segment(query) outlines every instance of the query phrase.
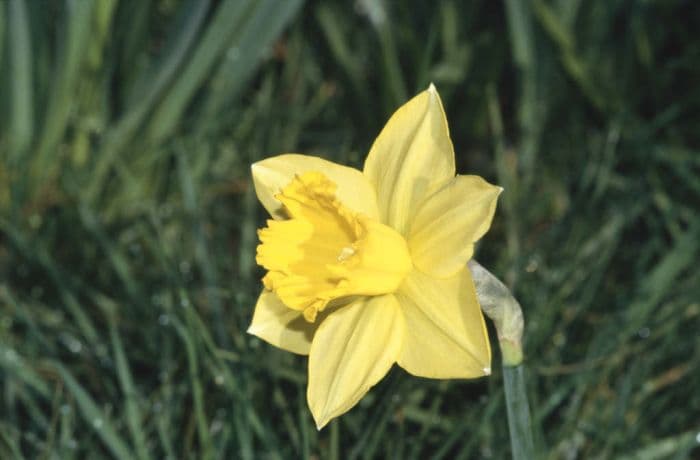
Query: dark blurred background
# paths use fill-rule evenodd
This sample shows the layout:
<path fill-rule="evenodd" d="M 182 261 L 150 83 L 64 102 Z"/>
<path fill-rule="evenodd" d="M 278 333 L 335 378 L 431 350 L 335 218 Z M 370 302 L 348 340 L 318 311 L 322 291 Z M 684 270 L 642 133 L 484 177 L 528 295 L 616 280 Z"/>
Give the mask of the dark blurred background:
<path fill-rule="evenodd" d="M 479 246 L 476 259 L 509 284 L 525 309 L 527 375 L 537 443 L 550 459 L 686 459 L 700 456 L 700 270 L 700 3 L 688 0 L 321 1 L 281 0 L 6 0 L 0 2 L 0 458 L 332 458 L 510 458 L 508 432 L 496 340 L 492 331 L 495 374 L 477 381 L 438 381 L 415 378 L 396 368 L 357 407 L 318 433 L 305 403 L 306 359 L 280 351 L 246 334 L 263 273 L 254 264 L 256 229 L 266 217 L 252 190 L 249 167 L 256 160 L 283 152 L 303 152 L 359 167 L 380 128 L 396 108 L 434 81 L 444 101 L 461 173 L 475 173 L 504 188 L 492 229 Z"/>

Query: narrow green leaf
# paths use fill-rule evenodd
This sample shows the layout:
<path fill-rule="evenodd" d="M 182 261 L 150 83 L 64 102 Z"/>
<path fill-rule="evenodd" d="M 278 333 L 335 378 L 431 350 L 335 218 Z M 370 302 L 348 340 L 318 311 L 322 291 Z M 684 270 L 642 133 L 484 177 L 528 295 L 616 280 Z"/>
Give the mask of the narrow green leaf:
<path fill-rule="evenodd" d="M 541 0 L 532 0 L 534 14 L 550 37 L 559 48 L 564 69 L 568 72 L 573 81 L 577 83 L 596 109 L 601 110 L 611 105 L 614 101 L 606 100 L 593 80 L 590 72 L 585 62 L 577 52 L 574 34 L 561 19 L 549 4 Z"/>
<path fill-rule="evenodd" d="M 103 305 L 107 315 L 110 339 L 115 359 L 117 375 L 119 379 L 120 386 L 125 399 L 124 403 L 127 422 L 134 445 L 139 459 L 146 460 L 151 458 L 148 452 L 146 445 L 145 431 L 142 425 L 143 416 L 139 407 L 137 388 L 134 387 L 132 375 L 124 348 L 120 337 L 115 317 L 118 307 L 110 300 L 101 296 L 97 296 L 95 300 Z"/>
<path fill-rule="evenodd" d="M 53 365 L 61 377 L 68 391 L 72 394 L 76 401 L 83 417 L 93 429 L 109 450 L 117 459 L 129 460 L 134 458 L 133 454 L 125 441 L 119 436 L 118 432 L 110 420 L 79 382 L 73 376 L 68 369 L 58 362 L 53 362 Z"/>
<path fill-rule="evenodd" d="M 391 25 L 391 21 L 386 21 L 376 26 L 382 54 L 385 77 L 383 81 L 387 87 L 388 92 L 392 97 L 389 101 L 389 106 L 387 112 L 391 113 L 397 105 L 401 104 L 408 99 L 408 92 L 406 88 L 406 83 L 404 79 L 404 73 L 400 65 L 399 51 L 394 38 L 395 33 Z"/>
<path fill-rule="evenodd" d="M 51 396 L 51 391 L 49 387 L 45 382 L 15 349 L 0 344 L 0 367 L 6 375 L 14 376 L 37 392 L 44 398 L 48 400 Z"/>
<path fill-rule="evenodd" d="M 656 440 L 647 444 L 628 455 L 619 458 L 619 460 L 659 460 L 681 458 L 690 458 L 689 453 L 700 444 L 700 432 L 697 429 Z"/>
<path fill-rule="evenodd" d="M 11 453 L 12 457 L 17 460 L 24 460 L 25 458 L 20 447 L 18 438 L 22 435 L 15 428 L 13 431 L 14 435 L 11 434 L 9 425 L 8 425 L 3 422 L 0 426 L 0 440 L 3 440 L 8 447 Z M 0 450 L 0 454 L 3 454 L 3 450 Z"/>
<path fill-rule="evenodd" d="M 195 183 L 185 152 L 178 148 L 177 162 L 184 205 L 186 211 L 191 222 L 195 249 L 195 257 L 206 283 L 206 292 L 207 302 L 213 310 L 215 318 L 215 328 L 216 336 L 221 346 L 230 345 L 229 335 L 224 328 L 223 309 L 220 299 L 216 292 L 216 287 L 218 283 L 218 276 L 215 263 L 210 253 L 204 229 L 205 224 L 200 211 L 200 205 Z"/>
<path fill-rule="evenodd" d="M 208 10 L 210 0 L 191 0 L 190 7 L 191 14 L 187 18 L 186 22 L 180 29 L 173 31 L 171 38 L 172 45 L 166 46 L 167 53 L 155 71 L 148 71 L 146 80 L 151 84 L 146 84 L 140 97 L 134 99 L 134 103 L 125 114 L 107 133 L 102 146 L 97 153 L 97 162 L 91 175 L 85 192 L 86 202 L 93 204 L 104 184 L 104 179 L 120 153 L 131 141 L 146 117 L 156 105 L 159 98 L 178 72 L 192 44 L 196 38 Z"/>
<path fill-rule="evenodd" d="M 75 103 L 75 93 L 80 69 L 90 42 L 91 27 L 95 2 L 91 1 L 66 1 L 65 25 L 66 33 L 65 39 L 61 45 L 57 66 L 53 73 L 52 86 L 46 111 L 39 144 L 33 164 L 33 172 L 36 181 L 40 182 L 58 166 L 53 150 L 63 135 L 68 121 L 69 115 Z"/>
<path fill-rule="evenodd" d="M 8 5 L 8 13 L 7 17 L 10 54 L 10 95 L 11 99 L 10 136 L 12 154 L 15 161 L 29 146 L 31 142 L 34 128 L 34 116 L 33 105 L 34 101 L 33 88 L 32 51 L 30 32 L 30 22 L 27 12 L 27 5 L 25 0 L 9 0 Z"/>
<path fill-rule="evenodd" d="M 43 269 L 47 273 L 49 278 L 59 292 L 60 297 L 66 308 L 75 320 L 78 327 L 81 332 L 92 346 L 99 347 L 99 336 L 95 327 L 90 318 L 83 309 L 81 305 L 71 289 L 70 283 L 55 261 L 45 248 L 33 246 L 26 238 L 23 232 L 14 226 L 6 219 L 0 217 L 0 229 L 16 247 L 21 254 L 29 260 L 36 261 Z"/>
<path fill-rule="evenodd" d="M 156 423 L 158 432 L 158 436 L 162 446 L 167 458 L 176 458 L 175 454 L 175 450 L 172 444 L 172 440 L 170 431 L 169 420 L 168 416 L 160 416 L 156 418 Z"/>
<path fill-rule="evenodd" d="M 229 44 L 232 37 L 237 29 L 251 2 L 247 0 L 224 0 L 218 7 L 211 23 L 207 28 L 193 55 L 155 112 L 150 123 L 147 138 L 155 144 L 170 134 L 180 119 L 196 91 L 209 75 L 214 64 Z"/>
<path fill-rule="evenodd" d="M 146 70 L 140 74 L 127 101 L 128 111 L 136 110 L 145 105 L 148 109 L 153 109 L 158 99 L 177 76 L 177 72 L 181 71 L 207 17 L 211 4 L 211 0 L 188 0 L 181 8 L 181 14 L 175 21 L 169 32 L 168 38 L 159 55 Z"/>
<path fill-rule="evenodd" d="M 579 11 L 582 1 L 580 0 L 557 0 L 556 5 L 561 19 L 565 26 L 570 28 L 574 26 L 574 23 Z"/>
<path fill-rule="evenodd" d="M 517 210 L 517 199 L 520 187 L 518 174 L 512 162 L 508 161 L 502 115 L 495 85 L 491 83 L 486 87 L 486 95 L 488 107 L 489 120 L 492 133 L 498 182 L 505 190 L 501 202 L 507 218 L 506 234 L 508 257 L 511 262 L 509 271 L 506 275 L 505 282 L 511 289 L 515 287 L 519 274 L 512 262 L 520 256 L 519 224 Z"/>
<path fill-rule="evenodd" d="M 361 76 L 361 69 L 359 64 L 359 60 L 353 53 L 346 38 L 343 33 L 342 20 L 334 11 L 329 3 L 320 3 L 315 11 L 315 15 L 318 22 L 324 35 L 325 41 L 337 63 L 347 75 L 354 87 L 360 87 L 364 82 Z"/>
<path fill-rule="evenodd" d="M 137 282 L 132 274 L 132 269 L 125 254 L 121 248 L 119 248 L 104 230 L 96 214 L 85 205 L 79 207 L 79 214 L 82 224 L 91 232 L 106 254 L 109 261 L 120 279 L 129 295 L 134 300 L 138 298 L 138 286 Z"/>
<path fill-rule="evenodd" d="M 676 239 L 672 248 L 666 252 L 663 258 L 645 278 L 639 284 L 640 288 L 634 302 L 631 303 L 627 309 L 627 319 L 625 323 L 625 329 L 630 334 L 635 334 L 648 319 L 654 309 L 664 297 L 670 293 L 675 293 L 675 284 L 680 274 L 698 260 L 697 255 L 700 250 L 700 219 L 696 218 L 685 232 Z"/>
<path fill-rule="evenodd" d="M 4 47 L 6 19 L 5 10 L 5 2 L 0 2 L 0 72 L 4 72 L 4 65 L 6 64 L 4 60 Z"/>
<path fill-rule="evenodd" d="M 492 393 L 484 411 L 478 415 L 480 421 L 475 432 L 473 421 L 469 418 L 465 417 L 456 424 L 450 431 L 448 436 L 441 444 L 440 449 L 435 452 L 430 460 L 441 460 L 444 458 L 454 458 L 447 455 L 455 446 L 459 446 L 462 456 L 468 458 L 472 457 L 471 453 L 475 448 L 479 441 L 479 439 L 483 439 L 485 433 L 492 429 L 492 421 L 494 416 L 502 420 L 501 403 L 501 398 Z M 420 458 L 417 454 L 414 458 Z M 464 439 L 468 439 L 467 443 Z"/>
<path fill-rule="evenodd" d="M 532 14 L 530 0 L 506 0 L 505 4 L 509 35 L 514 61 L 519 72 L 519 85 L 518 120 L 521 139 L 519 149 L 519 157 L 524 176 L 523 185 L 525 189 L 529 188 L 533 179 L 537 153 L 539 149 L 539 139 L 543 126 L 543 114 L 545 99 L 538 93 L 538 65 Z"/>
<path fill-rule="evenodd" d="M 194 408 L 194 415 L 201 448 L 200 453 L 202 458 L 209 459 L 212 457 L 212 445 L 204 406 L 203 387 L 200 377 L 198 351 L 195 339 L 192 335 L 189 325 L 185 325 L 175 318 L 173 324 L 178 334 L 184 342 L 188 364 L 189 376 L 191 386 Z M 183 291 L 182 294 L 186 300 L 186 295 Z"/>
<path fill-rule="evenodd" d="M 264 0 L 257 3 L 237 32 L 229 47 L 225 58 L 219 67 L 211 83 L 211 87 L 205 103 L 204 114 L 200 119 L 204 120 L 215 119 L 240 93 L 260 62 L 284 28 L 295 15 L 303 3 L 303 0 L 291 0 L 283 2 L 276 0 Z"/>

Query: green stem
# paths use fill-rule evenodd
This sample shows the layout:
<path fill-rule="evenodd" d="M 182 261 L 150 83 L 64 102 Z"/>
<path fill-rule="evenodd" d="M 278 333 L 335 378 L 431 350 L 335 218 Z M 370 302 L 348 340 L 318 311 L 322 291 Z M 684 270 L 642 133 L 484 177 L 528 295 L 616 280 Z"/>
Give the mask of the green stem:
<path fill-rule="evenodd" d="M 473 259 L 467 264 L 471 273 L 482 310 L 495 324 L 502 356 L 502 362 L 508 421 L 512 453 L 514 460 L 529 460 L 535 458 L 532 423 L 525 385 L 522 343 L 522 336 L 524 328 L 524 320 L 521 307 L 508 288 L 497 278 Z"/>
<path fill-rule="evenodd" d="M 528 400 L 525 386 L 524 365 L 521 364 L 516 366 L 503 365 L 503 373 L 506 402 L 512 454 L 513 460 L 529 460 L 535 458 L 535 454 L 531 419 Z"/>

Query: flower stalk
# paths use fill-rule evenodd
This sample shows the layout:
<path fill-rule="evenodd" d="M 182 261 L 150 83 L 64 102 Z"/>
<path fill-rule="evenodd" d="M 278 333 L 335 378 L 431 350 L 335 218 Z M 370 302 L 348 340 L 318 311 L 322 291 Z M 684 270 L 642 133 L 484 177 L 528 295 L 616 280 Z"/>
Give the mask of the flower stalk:
<path fill-rule="evenodd" d="M 524 323 L 521 307 L 508 288 L 497 278 L 472 258 L 468 263 L 468 267 L 471 271 L 482 310 L 495 324 L 502 356 L 502 364 L 508 421 L 513 458 L 517 460 L 523 460 L 535 458 L 532 424 L 525 384 L 525 367 L 523 363 L 522 338 Z"/>

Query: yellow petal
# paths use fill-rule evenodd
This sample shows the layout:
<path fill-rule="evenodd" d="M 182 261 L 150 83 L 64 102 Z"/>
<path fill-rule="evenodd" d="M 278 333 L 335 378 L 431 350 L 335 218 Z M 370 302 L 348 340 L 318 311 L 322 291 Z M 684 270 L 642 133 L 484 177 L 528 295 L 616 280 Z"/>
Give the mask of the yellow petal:
<path fill-rule="evenodd" d="M 369 153 L 364 166 L 364 173 L 377 192 L 381 221 L 391 226 L 405 236 L 408 226 L 417 205 L 455 176 L 454 152 L 442 104 L 438 94 L 432 84 L 429 89 L 419 94 L 396 111 L 390 119 L 374 143 Z"/>
<path fill-rule="evenodd" d="M 278 219 L 287 218 L 282 211 L 282 205 L 274 196 L 289 184 L 295 176 L 311 171 L 320 172 L 337 184 L 336 197 L 353 211 L 360 212 L 374 219 L 378 218 L 378 214 L 375 191 L 359 170 L 341 165 L 316 157 L 297 154 L 283 154 L 254 163 L 251 168 L 256 193 L 260 201 L 273 218 Z"/>
<path fill-rule="evenodd" d="M 311 347 L 311 341 L 318 324 L 310 323 L 305 320 L 301 312 L 286 307 L 273 292 L 264 289 L 259 297 L 251 324 L 247 332 L 256 336 L 275 346 L 291 352 L 307 356 Z"/>
<path fill-rule="evenodd" d="M 344 413 L 354 406 L 370 388 L 378 382 L 388 371 L 396 359 L 400 349 L 403 336 L 403 323 L 396 298 L 392 294 L 374 297 L 365 297 L 333 312 L 321 323 L 314 337 L 309 357 L 309 378 L 307 397 L 310 409 L 319 429 L 328 423 L 331 419 Z"/>
<path fill-rule="evenodd" d="M 432 278 L 416 270 L 409 275 L 396 296 L 400 303 L 405 322 L 405 334 L 401 352 L 398 359 L 398 364 L 410 373 L 418 376 L 434 378 L 473 378 L 490 374 L 491 358 L 490 346 L 482 313 L 479 306 L 470 272 L 465 268 L 455 276 L 444 279 Z"/>
<path fill-rule="evenodd" d="M 408 238 L 409 247 L 414 264 L 423 271 L 433 276 L 440 277 L 450 276 L 462 269 L 473 254 L 474 243 L 486 233 L 490 226 L 495 210 L 498 196 L 503 189 L 490 184 L 477 176 L 457 176 L 423 203 L 412 220 Z"/>

